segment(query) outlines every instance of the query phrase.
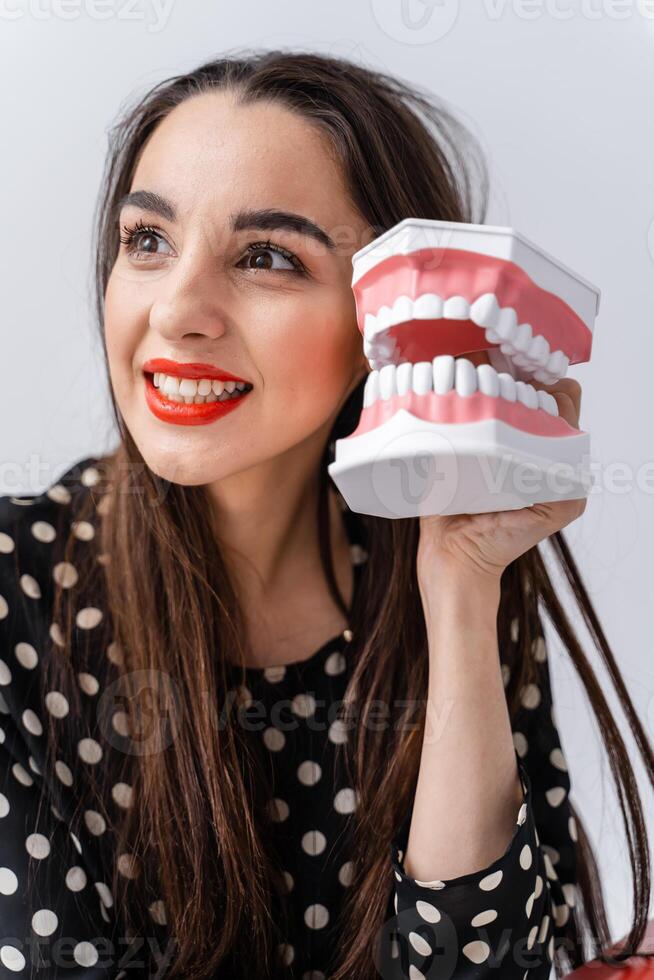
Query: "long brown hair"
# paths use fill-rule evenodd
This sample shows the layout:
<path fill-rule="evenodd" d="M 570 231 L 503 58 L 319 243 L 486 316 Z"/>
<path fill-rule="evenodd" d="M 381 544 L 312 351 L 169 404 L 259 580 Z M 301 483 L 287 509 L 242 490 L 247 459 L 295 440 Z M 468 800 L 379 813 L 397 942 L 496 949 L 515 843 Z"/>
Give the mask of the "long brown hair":
<path fill-rule="evenodd" d="M 243 615 L 211 528 L 205 487 L 169 484 L 148 469 L 111 396 L 121 442 L 101 460 L 97 484 L 91 487 L 82 509 L 99 505 L 101 557 L 85 573 L 84 582 L 103 589 L 112 668 L 125 685 L 129 733 L 143 732 L 143 717 L 165 715 L 174 727 L 141 751 L 125 751 L 111 782 L 133 787 L 135 801 L 119 822 L 96 802 L 116 833 L 123 871 L 110 868 L 115 906 L 131 936 L 147 933 L 154 920 L 166 925 L 176 940 L 166 976 L 201 980 L 226 961 L 250 975 L 274 976 L 275 929 L 270 901 L 282 888 L 279 870 L 267 854 L 259 801 L 263 773 L 237 723 L 216 724 L 216 706 L 223 706 L 231 677 L 226 665 L 245 662 Z M 101 334 L 105 288 L 118 251 L 117 202 L 129 189 L 139 154 L 147 138 L 174 107 L 195 94 L 230 87 L 244 103 L 271 98 L 315 124 L 329 137 L 343 169 L 354 202 L 376 234 L 408 216 L 463 221 L 484 220 L 488 179 L 478 145 L 464 126 L 434 97 L 399 80 L 339 58 L 310 53 L 269 51 L 231 54 L 159 83 L 124 113 L 110 132 L 110 145 L 96 217 L 96 305 Z M 327 466 L 334 440 L 354 430 L 362 407 L 362 383 L 344 405 L 325 448 L 317 523 L 325 579 L 334 600 L 351 621 L 353 669 L 344 717 L 361 690 L 372 703 L 397 699 L 424 706 L 419 725 L 407 731 L 365 725 L 365 704 L 352 741 L 342 746 L 360 802 L 352 819 L 354 882 L 341 913 L 343 931 L 333 980 L 374 978 L 373 944 L 385 920 L 391 886 L 389 841 L 412 799 L 418 772 L 428 674 L 427 641 L 415 570 L 420 522 L 360 517 L 369 556 L 353 608 L 349 610 L 337 587 L 330 551 Z M 537 675 L 532 639 L 543 631 L 539 612 L 545 611 L 582 681 L 602 733 L 624 820 L 633 876 L 634 921 L 623 954 L 638 948 L 646 924 L 650 892 L 650 862 L 643 810 L 630 757 L 603 691 L 576 636 L 539 548 L 533 548 L 505 569 L 498 615 L 498 642 L 510 670 L 507 699 L 512 720 L 518 712 L 520 689 Z M 565 955 L 555 948 L 557 975 L 596 956 L 607 957 L 611 942 L 596 861 L 578 813 L 577 820 L 580 898 L 563 929 Z M 548 543 L 611 678 L 653 785 L 654 756 L 563 534 L 558 531 Z M 69 590 L 57 589 L 55 620 L 62 628 L 61 647 L 79 645 Z M 84 652 L 57 659 L 57 690 L 72 691 Z M 143 689 L 134 690 L 134 677 L 150 677 L 147 706 Z M 66 553 L 72 556 L 79 542 L 71 534 Z M 150 873 L 126 873 L 148 865 Z"/>

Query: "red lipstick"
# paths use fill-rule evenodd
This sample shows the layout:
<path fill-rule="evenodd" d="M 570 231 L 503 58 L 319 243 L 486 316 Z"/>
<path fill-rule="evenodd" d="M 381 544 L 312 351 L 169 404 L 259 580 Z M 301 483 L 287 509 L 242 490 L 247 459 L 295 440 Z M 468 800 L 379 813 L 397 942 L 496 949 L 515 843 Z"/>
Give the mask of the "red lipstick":
<path fill-rule="evenodd" d="M 241 404 L 251 389 L 240 392 L 235 391 L 232 396 L 222 401 L 195 403 L 177 402 L 165 396 L 153 383 L 153 373 L 161 373 L 191 379 L 204 379 L 250 383 L 213 365 L 198 363 L 182 363 L 159 358 L 146 361 L 143 365 L 145 380 L 145 399 L 149 409 L 160 420 L 179 425 L 197 425 L 206 424 L 223 417 L 228 414 Z"/>

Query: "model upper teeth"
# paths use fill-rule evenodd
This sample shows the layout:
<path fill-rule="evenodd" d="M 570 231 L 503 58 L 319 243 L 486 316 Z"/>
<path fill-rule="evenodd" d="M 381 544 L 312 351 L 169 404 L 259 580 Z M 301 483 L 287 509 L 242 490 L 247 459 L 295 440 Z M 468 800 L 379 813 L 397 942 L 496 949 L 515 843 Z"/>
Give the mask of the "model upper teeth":
<path fill-rule="evenodd" d="M 235 391 L 240 392 L 250 387 L 246 382 L 224 381 L 209 379 L 190 379 L 167 375 L 162 372 L 155 372 L 153 378 L 153 384 L 168 398 L 174 401 L 189 403 L 200 403 L 226 400 L 234 396 Z"/>
<path fill-rule="evenodd" d="M 376 314 L 366 313 L 364 323 L 364 351 L 373 368 L 382 366 L 389 358 L 397 359 L 396 341 L 386 333 L 392 327 L 412 319 L 431 319 L 470 320 L 483 329 L 486 340 L 499 347 L 525 373 L 544 384 L 551 384 L 566 374 L 570 361 L 562 350 L 551 351 L 549 343 L 543 335 L 535 334 L 530 323 L 519 323 L 516 311 L 511 307 L 501 307 L 494 293 L 485 293 L 470 304 L 465 297 L 457 295 L 444 299 L 433 293 L 427 293 L 413 299 L 406 295 L 398 296 L 392 306 L 382 306 Z"/>
<path fill-rule="evenodd" d="M 476 367 L 468 358 L 440 355 L 429 361 L 415 363 L 405 362 L 398 365 L 388 364 L 369 373 L 364 389 L 363 407 L 368 407 L 379 399 L 387 400 L 397 395 L 404 395 L 410 391 L 423 395 L 431 392 L 444 395 L 454 389 L 459 396 L 468 397 L 478 392 L 493 397 L 500 397 L 513 402 L 517 401 L 529 408 L 541 409 L 553 416 L 558 416 L 558 405 L 553 395 L 520 380 L 515 380 L 509 373 L 497 372 L 490 364 L 482 363 Z"/>

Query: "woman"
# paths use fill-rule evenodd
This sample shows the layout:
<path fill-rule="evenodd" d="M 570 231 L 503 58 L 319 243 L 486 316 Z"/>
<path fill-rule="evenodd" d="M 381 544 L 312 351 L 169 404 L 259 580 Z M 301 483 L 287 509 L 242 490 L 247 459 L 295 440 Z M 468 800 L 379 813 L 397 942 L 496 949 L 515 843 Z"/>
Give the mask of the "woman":
<path fill-rule="evenodd" d="M 390 521 L 349 513 L 326 474 L 335 440 L 356 427 L 367 370 L 350 286 L 352 253 L 405 216 L 475 221 L 475 195 L 486 182 L 466 132 L 426 97 L 393 79 L 336 58 L 271 51 L 215 61 L 156 85 L 114 127 L 97 220 L 97 304 L 120 442 L 113 454 L 83 459 L 36 497 L 1 498 L 3 762 L 0 904 L 2 977 L 45 963 L 39 976 L 226 978 L 260 976 L 548 978 L 605 951 L 610 940 L 594 857 L 570 798 L 570 781 L 553 714 L 541 602 L 583 681 L 603 732 L 629 835 L 636 909 L 628 950 L 642 938 L 650 895 L 648 840 L 632 766 L 607 702 L 569 623 L 536 545 L 548 537 L 618 691 L 651 778 L 653 755 L 560 530 L 583 512 L 584 501 L 559 502 L 507 513 Z M 569 423 L 579 422 L 580 385 L 567 378 L 548 388 Z"/>

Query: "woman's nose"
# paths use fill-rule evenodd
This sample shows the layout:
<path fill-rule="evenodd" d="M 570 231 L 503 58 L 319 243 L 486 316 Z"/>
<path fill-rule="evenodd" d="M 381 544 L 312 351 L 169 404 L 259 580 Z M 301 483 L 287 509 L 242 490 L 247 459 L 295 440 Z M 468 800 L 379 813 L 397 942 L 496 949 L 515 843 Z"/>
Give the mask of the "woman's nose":
<path fill-rule="evenodd" d="M 215 340 L 225 333 L 227 322 L 224 292 L 221 287 L 220 276 L 216 268 L 210 269 L 207 262 L 203 259 L 201 267 L 193 267 L 180 265 L 161 282 L 162 290 L 151 305 L 149 319 L 150 326 L 168 340 L 173 341 L 195 335 Z"/>

